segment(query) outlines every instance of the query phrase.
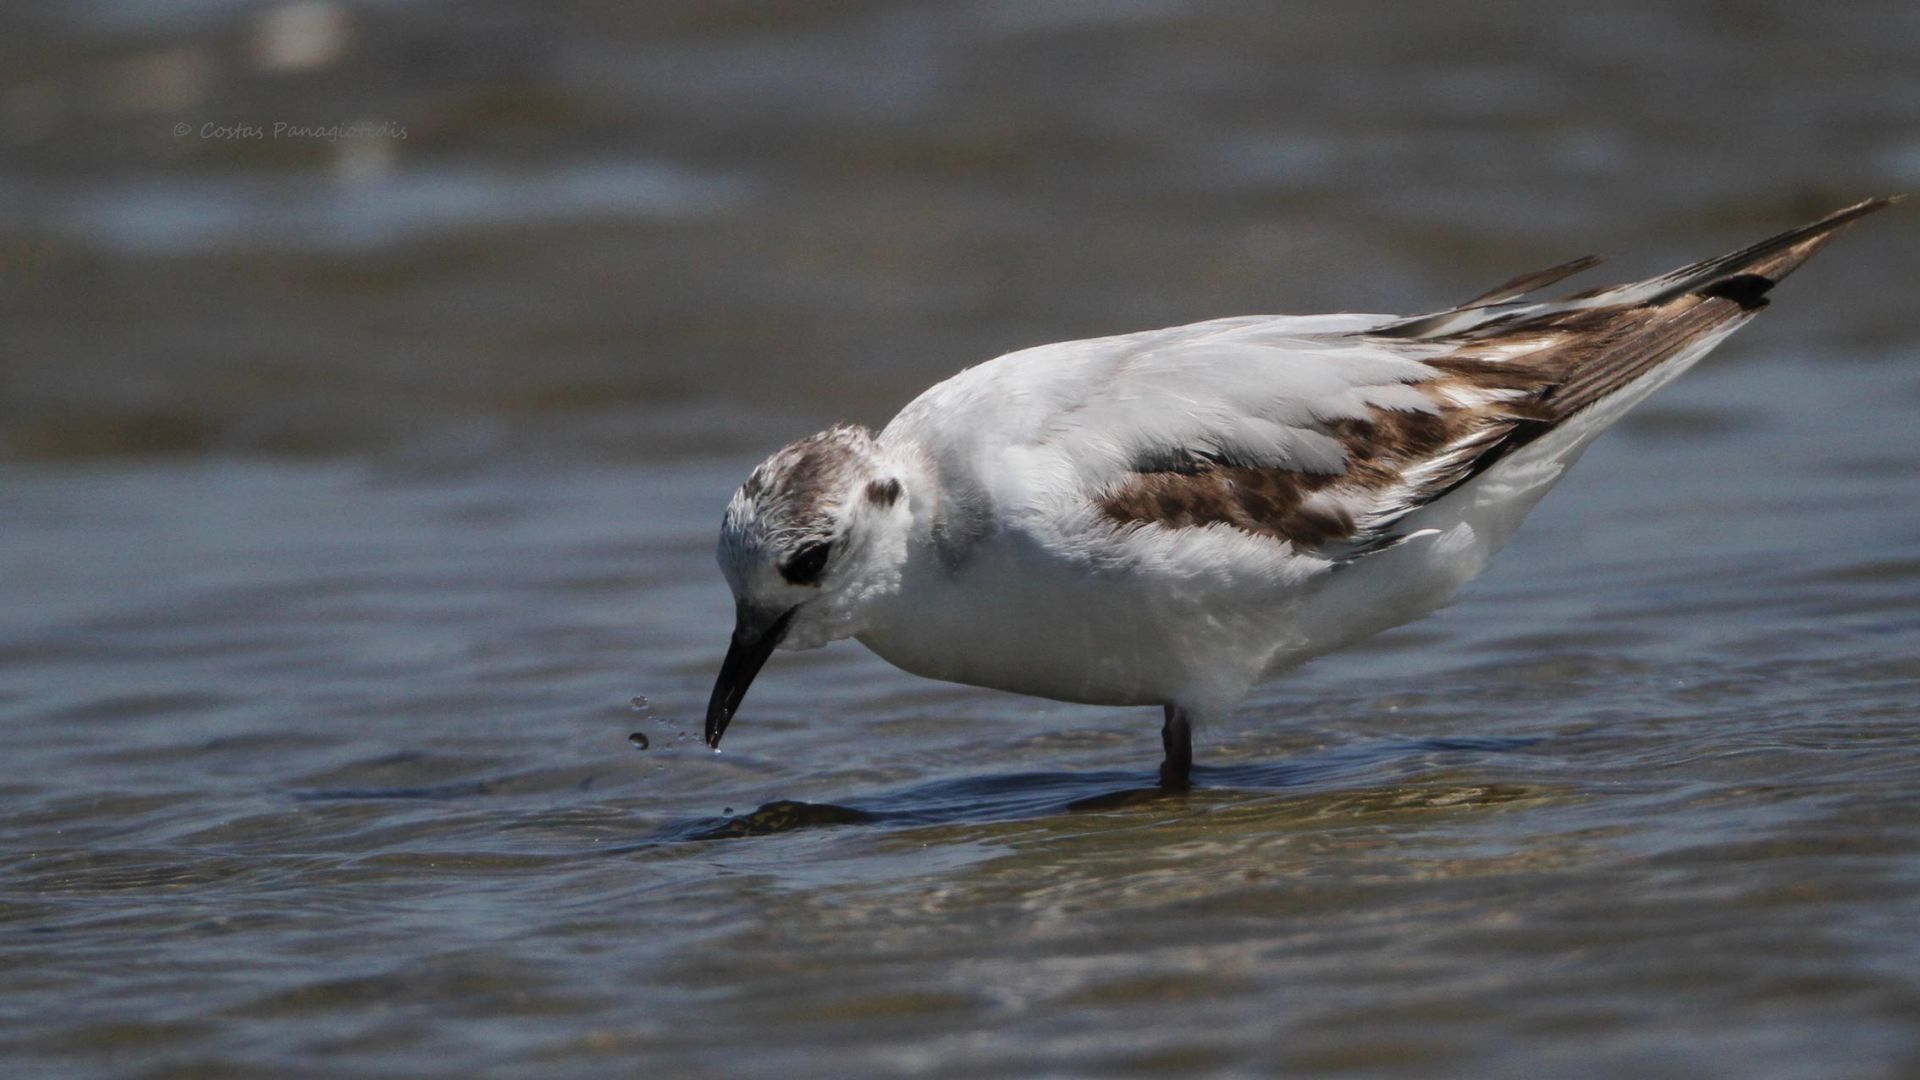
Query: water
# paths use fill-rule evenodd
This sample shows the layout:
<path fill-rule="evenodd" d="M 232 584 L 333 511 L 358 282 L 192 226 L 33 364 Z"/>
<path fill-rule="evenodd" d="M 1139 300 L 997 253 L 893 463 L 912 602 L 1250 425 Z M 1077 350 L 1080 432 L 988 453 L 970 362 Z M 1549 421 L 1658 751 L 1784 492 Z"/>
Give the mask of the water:
<path fill-rule="evenodd" d="M 849 644 L 770 662 L 719 755 L 699 746 L 700 715 L 732 618 L 710 551 L 724 497 L 764 451 L 840 416 L 875 422 L 942 373 L 1019 344 L 1246 311 L 1432 307 L 1597 246 L 1630 275 L 1730 247 L 1867 194 L 1920 186 L 1920 72 L 1909 6 L 1862 4 L 1843 20 L 1792 5 L 1625 5 L 1607 19 L 1354 6 L 1338 17 L 1216 3 L 648 5 L 626 12 L 368 4 L 338 60 L 305 74 L 249 68 L 256 6 L 111 1 L 0 15 L 0 305 L 0 1058 L 18 1075 L 1196 1074 L 1885 1076 L 1920 1072 L 1920 433 L 1912 211 L 1873 218 L 1777 292 L 1775 309 L 1597 445 L 1458 606 L 1262 688 L 1232 727 L 1203 736 L 1192 794 L 1152 796 L 1159 715 L 1035 702 L 906 677 Z M 173 141 L 174 122 L 396 118 L 410 138 L 382 149 Z M 156 51 L 174 80 L 165 103 L 114 105 L 124 65 Z"/>

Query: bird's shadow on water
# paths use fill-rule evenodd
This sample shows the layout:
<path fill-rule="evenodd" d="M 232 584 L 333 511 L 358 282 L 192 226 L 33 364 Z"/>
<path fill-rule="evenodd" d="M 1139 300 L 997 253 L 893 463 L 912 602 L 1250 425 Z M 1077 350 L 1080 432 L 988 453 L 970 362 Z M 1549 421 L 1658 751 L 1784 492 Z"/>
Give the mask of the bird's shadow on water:
<path fill-rule="evenodd" d="M 1198 791 L 1259 793 L 1303 790 L 1363 778 L 1374 782 L 1405 779 L 1441 767 L 1466 763 L 1478 757 L 1517 751 L 1541 740 L 1524 738 L 1451 738 L 1366 744 L 1272 761 L 1194 767 L 1192 790 L 1169 790 L 1143 783 L 1146 777 L 1135 771 L 1025 772 L 948 779 L 880 793 L 841 803 L 776 800 L 743 814 L 693 819 L 671 824 L 643 845 L 763 836 L 811 828 L 848 825 L 903 827 L 1028 819 L 1064 813 L 1108 811 L 1162 803 L 1176 808 Z"/>

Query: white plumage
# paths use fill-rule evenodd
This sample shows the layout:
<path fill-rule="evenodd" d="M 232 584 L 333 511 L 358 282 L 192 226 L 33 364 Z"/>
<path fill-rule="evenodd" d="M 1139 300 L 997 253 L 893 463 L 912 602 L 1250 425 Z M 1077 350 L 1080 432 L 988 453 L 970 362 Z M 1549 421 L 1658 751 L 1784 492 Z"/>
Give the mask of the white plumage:
<path fill-rule="evenodd" d="M 1764 293 L 1851 220 L 1889 204 L 1876 199 L 1744 250 L 1651 279 L 1549 303 L 1517 298 L 1591 262 L 1587 260 L 1524 277 L 1458 309 L 1410 319 L 1382 315 L 1250 316 L 1021 350 L 966 370 L 923 393 L 878 434 L 843 426 L 784 449 L 755 471 L 728 506 L 719 560 L 738 601 L 736 632 L 708 711 L 708 741 L 716 745 L 760 663 L 775 646 L 807 648 L 852 635 L 898 668 L 930 677 L 1069 701 L 1165 707 L 1163 784 L 1186 784 L 1189 726 L 1228 713 L 1258 680 L 1434 609 L 1477 573 L 1598 432 L 1701 357 L 1765 305 Z"/>

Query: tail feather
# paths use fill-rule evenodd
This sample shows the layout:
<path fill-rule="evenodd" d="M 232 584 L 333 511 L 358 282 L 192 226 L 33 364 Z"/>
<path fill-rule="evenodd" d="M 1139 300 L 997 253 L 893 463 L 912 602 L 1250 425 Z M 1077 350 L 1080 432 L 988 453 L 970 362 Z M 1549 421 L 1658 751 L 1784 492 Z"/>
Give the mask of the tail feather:
<path fill-rule="evenodd" d="M 1803 227 L 1791 230 L 1732 253 L 1695 263 L 1641 283 L 1598 295 L 1575 309 L 1552 311 L 1513 326 L 1507 333 L 1556 335 L 1562 344 L 1544 349 L 1538 359 L 1556 368 L 1557 381 L 1538 400 L 1558 421 L 1610 396 L 1678 356 L 1696 358 L 1705 351 L 1691 348 L 1696 342 L 1724 337 L 1767 304 L 1766 293 L 1857 219 L 1898 202 L 1901 196 L 1863 201 Z"/>
<path fill-rule="evenodd" d="M 1579 273 L 1603 262 L 1604 258 L 1594 255 L 1586 255 L 1560 264 L 1519 275 L 1449 310 L 1455 312 L 1487 306 L 1495 303 L 1513 300 Z"/>
<path fill-rule="evenodd" d="M 1448 338 L 1471 339 L 1491 333 L 1504 333 L 1539 320 L 1581 311 L 1657 304 L 1690 293 L 1721 297 L 1739 302 L 1742 308 L 1764 306 L 1764 292 L 1798 268 L 1853 221 L 1903 201 L 1904 194 L 1864 200 L 1811 223 L 1726 254 L 1687 265 L 1645 280 L 1594 288 L 1555 301 L 1525 302 L 1517 298 L 1600 262 L 1591 256 L 1518 277 L 1455 308 L 1400 320 L 1369 331 L 1376 336 L 1420 340 Z M 1759 281 L 1733 280 L 1749 276 Z"/>
<path fill-rule="evenodd" d="M 1559 454 L 1572 454 L 1636 403 L 1685 370 L 1765 306 L 1767 292 L 1856 219 L 1901 201 L 1899 196 L 1865 201 L 1815 222 L 1729 254 L 1690 265 L 1654 278 L 1547 303 L 1500 304 L 1423 316 L 1368 333 L 1403 338 L 1435 351 L 1423 359 L 1493 394 L 1495 426 L 1474 432 L 1466 455 L 1408 500 L 1410 510 L 1444 497 L 1527 445 L 1551 436 Z M 1554 273 L 1557 269 L 1515 280 L 1517 284 Z"/>

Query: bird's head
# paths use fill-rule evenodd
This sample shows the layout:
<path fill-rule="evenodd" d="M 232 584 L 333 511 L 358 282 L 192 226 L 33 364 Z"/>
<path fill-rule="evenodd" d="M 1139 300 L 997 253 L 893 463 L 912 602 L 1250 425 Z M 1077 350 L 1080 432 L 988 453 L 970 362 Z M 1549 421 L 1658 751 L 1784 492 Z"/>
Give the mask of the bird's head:
<path fill-rule="evenodd" d="M 724 515 L 717 550 L 718 562 L 735 598 L 736 625 L 707 710 L 705 741 L 715 748 L 756 674 L 775 648 L 806 649 L 860 633 L 876 601 L 896 591 L 906 555 L 909 515 L 904 475 L 888 465 L 867 428 L 841 425 L 785 447 L 757 467 L 735 493 Z"/>

